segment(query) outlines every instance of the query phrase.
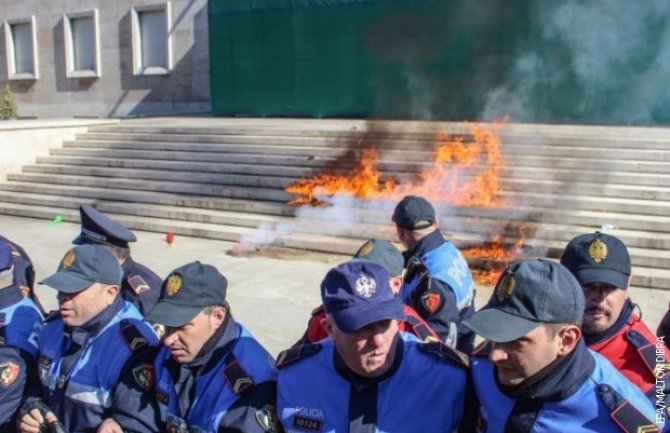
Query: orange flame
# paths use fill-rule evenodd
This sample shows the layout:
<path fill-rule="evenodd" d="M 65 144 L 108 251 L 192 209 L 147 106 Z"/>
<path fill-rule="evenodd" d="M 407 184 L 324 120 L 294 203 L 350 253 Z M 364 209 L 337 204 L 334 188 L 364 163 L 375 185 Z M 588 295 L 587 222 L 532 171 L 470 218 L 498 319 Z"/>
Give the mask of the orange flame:
<path fill-rule="evenodd" d="M 463 256 L 470 259 L 476 259 L 479 261 L 487 261 L 484 269 L 471 269 L 474 280 L 484 284 L 495 284 L 499 278 L 502 271 L 512 262 L 518 259 L 522 251 L 526 238 L 526 228 L 522 226 L 518 229 L 519 235 L 517 240 L 512 247 L 507 247 L 501 243 L 500 234 L 495 234 L 490 242 L 483 245 L 460 249 Z"/>
<path fill-rule="evenodd" d="M 452 137 L 449 133 L 441 132 L 436 133 L 433 167 L 419 176 L 418 182 L 409 184 L 400 184 L 398 180 L 392 178 L 384 181 L 378 168 L 379 156 L 376 150 L 368 148 L 362 150 L 360 159 L 354 168 L 348 173 L 324 173 L 308 179 L 303 179 L 288 186 L 285 190 L 298 196 L 288 203 L 318 205 L 323 203 L 317 197 L 345 194 L 365 199 L 380 198 L 398 200 L 404 196 L 410 194 L 423 196 L 436 203 L 448 203 L 460 206 L 495 206 L 501 204 L 498 195 L 498 175 L 503 161 L 499 151 L 500 141 L 496 135 L 477 126 L 473 126 L 471 130 L 472 142 L 466 142 L 463 136 Z M 463 168 L 473 168 L 477 165 L 485 166 L 474 176 L 462 174 Z"/>

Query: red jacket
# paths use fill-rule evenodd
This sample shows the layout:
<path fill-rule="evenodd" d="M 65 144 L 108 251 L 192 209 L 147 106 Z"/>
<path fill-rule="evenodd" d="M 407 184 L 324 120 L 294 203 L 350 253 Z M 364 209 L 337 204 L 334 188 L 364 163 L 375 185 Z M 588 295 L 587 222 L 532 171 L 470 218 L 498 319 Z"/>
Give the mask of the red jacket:
<path fill-rule="evenodd" d="M 622 329 L 609 339 L 587 346 L 592 350 L 607 358 L 622 374 L 641 389 L 645 394 L 654 393 L 656 384 L 655 369 L 659 369 L 661 375 L 669 372 L 664 366 L 670 361 L 670 353 L 665 345 L 661 341 L 658 347 L 659 354 L 657 359 L 657 342 L 656 337 L 647 326 L 634 312 L 628 322 Z"/>
<path fill-rule="evenodd" d="M 411 333 L 424 342 L 441 341 L 439 337 L 419 315 L 413 308 L 407 305 L 403 305 L 404 311 L 408 319 L 399 322 L 399 330 Z M 321 320 L 325 318 L 325 312 L 323 306 L 319 306 L 313 311 L 308 323 L 308 328 L 299 343 L 314 343 L 329 336 L 321 324 Z"/>

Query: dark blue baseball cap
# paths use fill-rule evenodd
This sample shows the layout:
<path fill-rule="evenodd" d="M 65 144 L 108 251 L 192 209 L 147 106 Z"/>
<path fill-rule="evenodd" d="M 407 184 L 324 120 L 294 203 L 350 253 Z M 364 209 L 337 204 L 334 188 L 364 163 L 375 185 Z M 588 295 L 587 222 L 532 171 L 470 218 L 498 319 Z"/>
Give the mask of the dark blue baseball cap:
<path fill-rule="evenodd" d="M 390 273 L 382 266 L 366 260 L 351 260 L 331 269 L 326 275 L 321 284 L 321 295 L 324 308 L 326 313 L 332 315 L 339 329 L 347 333 L 354 332 L 365 326 L 378 321 L 390 319 L 405 320 L 405 316 L 401 301 L 394 296 L 389 284 Z"/>
<path fill-rule="evenodd" d="M 533 259 L 519 262 L 507 268 L 502 274 L 497 283 L 493 294 L 488 304 L 469 318 L 463 321 L 463 324 L 484 338 L 494 342 L 508 342 L 520 338 L 544 323 L 580 323 L 584 309 L 584 297 L 582 289 L 573 275 L 561 264 L 545 259 Z"/>
<path fill-rule="evenodd" d="M 120 285 L 123 273 L 116 257 L 102 245 L 79 245 L 67 252 L 61 261 L 57 271 L 40 282 L 64 293 L 77 293 L 86 289 L 94 283 L 99 283 L 113 285 Z"/>
<path fill-rule="evenodd" d="M 396 205 L 392 217 L 392 221 L 401 228 L 408 230 L 419 230 L 427 228 L 436 223 L 436 215 L 433 206 L 423 197 L 412 195 L 407 195 Z"/>
<path fill-rule="evenodd" d="M 394 245 L 387 241 L 382 239 L 371 239 L 361 246 L 358 251 L 354 254 L 353 258 L 365 260 L 378 264 L 386 268 L 392 277 L 402 275 L 404 267 L 404 259 L 402 253 Z"/>
<path fill-rule="evenodd" d="M 226 300 L 227 280 L 214 266 L 195 261 L 178 268 L 171 272 L 163 283 L 160 297 L 156 305 L 145 316 L 146 320 L 171 327 L 181 327 L 193 319 L 205 307 L 223 304 Z"/>
<path fill-rule="evenodd" d="M 570 270 L 582 286 L 594 283 L 605 283 L 624 290 L 628 287 L 631 271 L 631 259 L 625 244 L 619 239 L 614 236 L 598 232 L 578 236 L 571 240 L 566 247 L 560 260 L 563 265 Z"/>
<path fill-rule="evenodd" d="M 89 205 L 80 205 L 81 232 L 79 236 L 73 240 L 73 244 L 81 245 L 84 244 L 97 244 L 95 243 L 107 244 L 124 248 L 127 248 L 129 242 L 134 242 L 138 239 L 131 231 L 119 223 L 108 217 Z"/>

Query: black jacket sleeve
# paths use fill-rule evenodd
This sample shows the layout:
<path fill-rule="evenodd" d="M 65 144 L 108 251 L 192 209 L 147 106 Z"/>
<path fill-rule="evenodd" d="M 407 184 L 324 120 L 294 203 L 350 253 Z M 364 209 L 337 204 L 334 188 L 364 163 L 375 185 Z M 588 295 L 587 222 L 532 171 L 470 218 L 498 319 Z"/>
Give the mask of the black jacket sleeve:
<path fill-rule="evenodd" d="M 30 382 L 35 380 L 37 374 L 34 370 L 35 366 L 31 356 L 24 352 L 18 349 L 9 347 L 0 347 L 0 432 L 11 431 L 15 428 L 16 419 L 16 415 L 21 403 L 24 398 L 24 394 Z"/>
<path fill-rule="evenodd" d="M 246 391 L 227 411 L 220 423 L 218 429 L 218 433 L 257 433 L 268 432 L 273 433 L 283 431 L 276 415 L 276 400 L 277 396 L 276 387 L 276 382 L 263 382 Z"/>

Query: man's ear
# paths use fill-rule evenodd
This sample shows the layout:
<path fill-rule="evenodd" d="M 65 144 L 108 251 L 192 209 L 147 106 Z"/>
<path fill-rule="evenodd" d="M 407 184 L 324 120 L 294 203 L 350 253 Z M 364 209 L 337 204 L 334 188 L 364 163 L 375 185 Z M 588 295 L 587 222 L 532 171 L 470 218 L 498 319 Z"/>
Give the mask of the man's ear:
<path fill-rule="evenodd" d="M 221 326 L 225 319 L 227 314 L 227 312 L 226 308 L 217 306 L 212 313 L 211 317 L 213 320 L 215 329 L 217 329 Z"/>
<path fill-rule="evenodd" d="M 322 318 L 320 323 L 322 327 L 331 338 L 333 335 L 333 328 L 332 319 L 327 316 L 323 318 Z"/>
<path fill-rule="evenodd" d="M 578 343 L 582 335 L 581 330 L 578 326 L 574 325 L 568 325 L 559 331 L 558 336 L 560 343 L 558 350 L 558 356 L 564 356 L 572 352 Z"/>

